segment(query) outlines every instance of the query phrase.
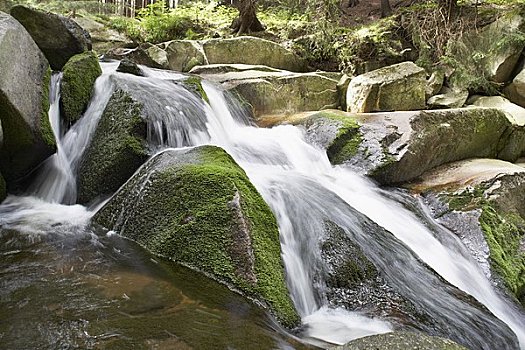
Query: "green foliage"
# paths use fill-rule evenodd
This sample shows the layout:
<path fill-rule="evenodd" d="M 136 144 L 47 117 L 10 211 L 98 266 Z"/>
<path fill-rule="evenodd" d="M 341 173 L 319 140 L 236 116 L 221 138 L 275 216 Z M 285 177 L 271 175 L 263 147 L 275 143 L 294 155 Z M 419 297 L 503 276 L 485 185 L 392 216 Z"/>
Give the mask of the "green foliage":
<path fill-rule="evenodd" d="M 216 6 L 212 3 L 198 2 L 191 3 L 187 5 L 181 5 L 174 9 L 166 9 L 162 1 L 149 5 L 144 9 L 138 11 L 136 18 L 129 18 L 118 16 L 111 17 L 108 24 L 115 29 L 127 35 L 134 40 L 138 42 L 147 42 L 156 43 L 178 39 L 202 39 L 212 37 L 218 32 L 227 28 L 236 16 L 236 10 L 228 7 L 220 6 Z"/>

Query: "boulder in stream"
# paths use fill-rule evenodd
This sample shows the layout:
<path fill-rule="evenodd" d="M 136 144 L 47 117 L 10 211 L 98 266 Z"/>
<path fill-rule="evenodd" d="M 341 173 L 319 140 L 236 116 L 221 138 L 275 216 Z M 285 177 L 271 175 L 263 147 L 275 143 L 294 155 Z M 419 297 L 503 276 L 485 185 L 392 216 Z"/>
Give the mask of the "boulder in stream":
<path fill-rule="evenodd" d="M 514 161 L 524 153 L 524 139 L 523 128 L 518 125 L 513 125 L 512 121 L 502 110 L 487 108 L 464 108 L 455 109 L 364 114 L 354 114 L 337 111 L 328 111 L 323 114 L 313 113 L 293 121 L 294 124 L 303 124 L 307 129 L 308 138 L 314 143 L 327 148 L 330 159 L 335 164 L 347 164 L 368 175 L 383 184 L 392 184 L 405 182 L 416 178 L 424 172 L 440 165 L 454 161 L 476 157 L 486 157 Z M 348 125 L 357 125 L 349 129 Z"/>
<path fill-rule="evenodd" d="M 9 187 L 13 187 L 17 181 L 26 176 L 56 150 L 55 140 L 48 117 L 49 101 L 49 88 L 51 72 L 48 62 L 26 30 L 12 17 L 0 11 L 0 116 L 3 133 L 3 144 L 0 150 L 0 169 Z"/>
<path fill-rule="evenodd" d="M 412 191 L 423 193 L 433 215 L 438 221 L 461 239 L 472 255 L 481 265 L 485 274 L 496 286 L 505 287 L 525 307 L 525 166 L 492 159 L 472 159 L 444 165 L 422 175 L 420 181 L 407 185 Z"/>
<path fill-rule="evenodd" d="M 331 348 L 331 350 L 369 350 L 373 349 L 378 350 L 406 350 L 410 349 L 425 350 L 466 350 L 468 349 L 448 339 L 432 336 L 430 336 L 420 333 L 396 331 L 390 333 L 368 336 L 350 342 L 342 346 Z"/>
<path fill-rule="evenodd" d="M 151 158 L 115 195 L 94 217 L 96 222 L 137 242 L 152 252 L 206 273 L 223 282 L 268 305 L 281 323 L 288 327 L 296 326 L 299 320 L 286 286 L 280 249 L 279 234 L 276 221 L 271 211 L 243 171 L 225 151 L 215 146 L 202 146 L 183 150 L 167 150 Z"/>
<path fill-rule="evenodd" d="M 127 92 L 117 88 L 111 97 L 101 117 L 91 143 L 85 154 L 79 171 L 78 182 L 78 202 L 85 204 L 99 196 L 107 196 L 113 193 L 128 179 L 132 176 L 136 169 L 145 162 L 148 157 L 146 141 L 146 122 L 143 110 L 143 105 Z"/>
<path fill-rule="evenodd" d="M 227 90 L 238 96 L 250 107 L 255 118 L 265 114 L 286 113 L 293 113 L 312 110 L 319 110 L 329 108 L 336 108 L 340 105 L 337 88 L 338 79 L 332 79 L 318 73 L 295 73 L 258 65 L 254 66 L 237 64 L 234 65 L 219 65 L 199 66 L 192 68 L 191 73 L 197 74 L 204 78 L 220 84 Z"/>
<path fill-rule="evenodd" d="M 92 96 L 92 92 L 94 87 L 95 81 L 102 73 L 97 56 L 94 52 L 91 51 L 76 55 L 69 59 L 63 69 L 63 78 L 61 84 L 61 97 L 60 101 L 61 111 L 67 123 L 72 124 L 78 120 L 86 109 Z"/>
<path fill-rule="evenodd" d="M 75 55 L 91 49 L 91 39 L 88 32 L 81 27 L 73 20 L 60 15 L 31 8 L 20 5 L 12 7 L 10 13 L 14 17 L 24 26 L 48 60 L 53 70 L 61 70 L 68 60 Z"/>

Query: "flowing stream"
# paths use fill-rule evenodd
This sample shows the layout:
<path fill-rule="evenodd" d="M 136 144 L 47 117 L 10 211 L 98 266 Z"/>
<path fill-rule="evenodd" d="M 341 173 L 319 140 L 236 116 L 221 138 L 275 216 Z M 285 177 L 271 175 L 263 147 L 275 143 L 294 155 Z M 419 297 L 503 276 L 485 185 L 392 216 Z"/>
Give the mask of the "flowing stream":
<path fill-rule="evenodd" d="M 50 116 L 58 145 L 58 152 L 47 160 L 30 190 L 31 197 L 9 197 L 0 207 L 0 239 L 13 249 L 4 249 L 1 254 L 13 258 L 23 253 L 25 248 L 48 254 L 49 246 L 40 247 L 43 237 L 53 235 L 51 240 L 80 251 L 70 269 L 78 265 L 88 270 L 86 261 L 94 261 L 93 265 L 100 266 L 106 261 L 118 261 L 108 273 L 112 275 L 123 269 L 132 274 L 129 264 L 147 271 L 149 276 L 157 274 L 150 263 L 131 264 L 128 256 L 121 258 L 123 250 L 147 257 L 131 244 L 115 237 L 92 231 L 88 222 L 96 209 L 74 205 L 76 198 L 76 175 L 82 158 L 112 92 L 118 87 L 126 90 L 143 102 L 148 118 L 148 139 L 152 153 L 162 149 L 214 144 L 224 148 L 241 166 L 274 212 L 279 225 L 282 251 L 290 293 L 304 325 L 301 337 L 308 342 L 319 345 L 340 344 L 365 335 L 389 332 L 397 325 L 393 320 L 331 306 L 326 294 L 320 246 L 326 220 L 334 223 L 364 251 L 366 256 L 381 270 L 387 282 L 394 286 L 416 306 L 425 310 L 448 332 L 448 336 L 474 349 L 513 349 L 506 341 L 504 325 L 486 317 L 486 312 L 459 297 L 455 287 L 472 296 L 506 324 L 518 337 L 521 349 L 525 349 L 525 313 L 496 291 L 459 240 L 451 233 L 434 222 L 413 198 L 401 192 L 381 189 L 367 179 L 344 167 L 331 165 L 324 151 L 306 142 L 304 129 L 292 126 L 280 126 L 269 129 L 255 128 L 234 100 L 211 84 L 202 82 L 209 102 L 205 102 L 180 82 L 181 74 L 144 68 L 147 78 L 114 72 L 118 63 L 102 63 L 104 74 L 97 80 L 94 96 L 84 116 L 66 132 L 61 124 L 58 105 L 60 76 L 55 74 L 52 80 Z M 269 341 L 270 347 L 297 348 L 302 346 L 288 336 L 268 337 L 268 328 L 275 332 L 275 325 L 262 327 L 255 321 L 243 321 L 253 323 L 254 334 Z M 85 323 L 69 325 L 74 334 L 87 333 Z M 13 231 L 26 233 L 24 244 L 15 242 Z M 102 300 L 84 300 L 88 308 L 101 307 Z M 105 333 L 103 340 L 110 340 L 119 334 Z M 168 295 L 186 293 L 171 287 Z M 104 278 L 103 271 L 95 269 L 94 275 Z M 171 279 L 163 271 L 162 283 Z M 28 263 L 21 272 L 28 270 L 34 274 Z M 417 214 L 407 207 L 421 208 Z M 162 289 L 156 279 L 153 288 Z M 163 264 L 162 271 L 173 269 Z M 227 346 L 235 348 L 240 345 L 231 343 Z M 3 264 L 4 273 L 11 268 Z M 88 282 L 82 279 L 79 283 L 83 286 Z M 225 330 L 225 339 L 232 336 Z M 264 319 L 256 311 L 249 311 Z M 240 319 L 236 310 L 234 319 Z M 23 303 L 23 298 L 13 304 Z"/>

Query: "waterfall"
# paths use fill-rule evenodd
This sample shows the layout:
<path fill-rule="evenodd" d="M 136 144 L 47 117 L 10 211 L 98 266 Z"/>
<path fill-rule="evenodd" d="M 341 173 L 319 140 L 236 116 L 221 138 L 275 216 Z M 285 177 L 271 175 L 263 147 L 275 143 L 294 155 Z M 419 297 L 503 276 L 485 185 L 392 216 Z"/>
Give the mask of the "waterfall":
<path fill-rule="evenodd" d="M 101 64 L 104 74 L 95 82 L 94 95 L 88 106 L 84 116 L 66 132 L 60 117 L 60 111 L 59 107 L 61 74 L 53 74 L 50 87 L 50 102 L 49 117 L 56 141 L 57 147 L 57 152 L 45 161 L 37 177 L 29 189 L 30 193 L 48 202 L 55 203 L 72 204 L 76 203 L 76 175 L 82 156 L 89 145 L 95 129 L 113 90 L 113 85 L 110 80 L 111 74 L 117 67 L 117 63 Z"/>
<path fill-rule="evenodd" d="M 264 129 L 253 127 L 222 91 L 209 83 L 202 82 L 209 104 L 177 82 L 184 76 L 143 67 L 146 77 L 115 73 L 116 63 L 104 63 L 104 73 L 96 82 L 94 96 L 83 117 L 66 132 L 62 129 L 58 104 L 60 75 L 54 75 L 52 80 L 50 116 L 57 141 L 58 152 L 47 160 L 31 189 L 32 193 L 45 202 L 73 204 L 76 198 L 76 173 L 106 105 L 117 83 L 127 88 L 130 93 L 142 101 L 148 118 L 148 138 L 152 153 L 165 147 L 184 147 L 211 144 L 222 147 L 239 163 L 271 208 L 278 221 L 283 256 L 291 296 L 305 326 L 305 337 L 338 344 L 367 335 L 391 331 L 394 326 L 388 321 L 330 306 L 326 296 L 324 282 L 319 277 L 322 269 L 319 243 L 324 231 L 323 224 L 327 219 L 340 227 L 384 273 L 386 279 L 402 291 L 418 306 L 427 310 L 449 328 L 451 334 L 477 349 L 506 348 L 497 334 L 497 326 L 484 319 L 484 312 L 457 298 L 456 291 L 430 270 L 422 261 L 448 282 L 477 299 L 517 334 L 521 349 L 525 349 L 525 319 L 523 311 L 497 293 L 458 239 L 428 218 L 426 223 L 402 205 L 412 199 L 379 188 L 371 181 L 342 166 L 332 167 L 324 151 L 306 142 L 304 129 L 287 125 Z M 72 218 L 86 219 L 86 213 L 74 206 Z M 10 197 L 2 206 L 11 205 L 20 199 Z M 485 330 L 495 328 L 488 339 Z M 26 208 L 32 202 L 24 200 Z M 56 211 L 60 204 L 53 204 Z"/>

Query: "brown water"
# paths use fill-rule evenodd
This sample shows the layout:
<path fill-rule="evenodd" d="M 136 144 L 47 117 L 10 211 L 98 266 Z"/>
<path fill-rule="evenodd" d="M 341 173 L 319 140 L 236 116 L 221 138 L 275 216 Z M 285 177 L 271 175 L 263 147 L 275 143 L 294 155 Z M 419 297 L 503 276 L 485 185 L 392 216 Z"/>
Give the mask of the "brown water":
<path fill-rule="evenodd" d="M 71 232 L 67 235 L 51 233 L 35 235 L 13 229 L 0 228 L 0 349 L 263 349 L 306 349 L 307 347 L 280 329 L 270 316 L 247 300 L 196 272 L 153 256 L 135 244 L 118 236 L 95 235 L 88 232 Z"/>

